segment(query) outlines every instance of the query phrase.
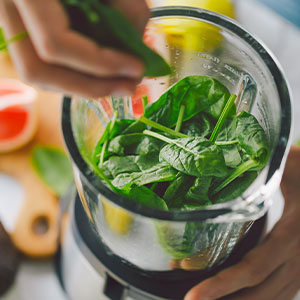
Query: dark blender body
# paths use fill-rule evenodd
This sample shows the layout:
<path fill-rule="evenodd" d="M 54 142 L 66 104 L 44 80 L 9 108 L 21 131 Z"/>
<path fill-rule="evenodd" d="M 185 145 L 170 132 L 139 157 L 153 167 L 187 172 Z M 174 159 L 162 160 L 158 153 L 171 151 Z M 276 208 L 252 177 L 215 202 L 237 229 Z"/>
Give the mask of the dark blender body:
<path fill-rule="evenodd" d="M 229 202 L 219 204 L 195 211 L 160 211 L 142 206 L 110 191 L 92 171 L 86 162 L 109 120 L 113 109 L 118 110 L 120 118 L 135 117 L 134 109 L 130 98 L 106 98 L 96 102 L 80 98 L 64 99 L 63 127 L 66 143 L 74 163 L 75 180 L 81 201 L 76 200 L 72 224 L 69 231 L 83 256 L 99 275 L 107 279 L 103 285 L 104 293 L 112 299 L 123 299 L 125 294 L 134 299 L 180 299 L 190 287 L 227 265 L 233 263 L 258 241 L 263 225 L 263 217 L 267 212 L 271 204 L 273 194 L 279 186 L 287 151 L 291 124 L 291 110 L 288 90 L 281 71 L 265 48 L 246 31 L 229 19 L 203 10 L 179 7 L 180 8 L 161 8 L 154 11 L 149 30 L 156 36 L 157 50 L 169 60 L 175 71 L 171 78 L 146 79 L 144 83 L 155 93 L 165 89 L 172 84 L 187 75 L 208 75 L 220 80 L 231 92 L 241 95 L 237 109 L 250 111 L 254 114 L 267 134 L 272 152 L 271 160 L 255 181 L 242 196 Z M 198 228 L 195 233 L 191 252 L 186 255 L 179 256 L 172 251 L 183 238 L 187 224 Z M 65 246 L 63 250 L 62 275 L 67 290 L 73 288 L 68 282 L 72 263 Z M 167 32 L 171 27 L 178 26 L 179 20 L 193 29 L 176 38 Z M 183 39 L 192 40 L 216 39 L 213 49 L 209 47 L 186 44 Z M 162 244 L 156 227 L 164 227 L 169 241 L 168 245 Z M 181 259 L 181 267 L 194 271 L 174 270 L 174 264 Z M 188 268 L 191 259 L 194 263 Z"/>

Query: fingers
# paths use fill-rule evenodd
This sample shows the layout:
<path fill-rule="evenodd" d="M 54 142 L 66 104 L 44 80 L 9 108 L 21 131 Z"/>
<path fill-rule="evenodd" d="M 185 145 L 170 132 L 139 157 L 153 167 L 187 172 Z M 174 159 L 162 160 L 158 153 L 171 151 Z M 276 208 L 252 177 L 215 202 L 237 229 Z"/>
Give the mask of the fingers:
<path fill-rule="evenodd" d="M 146 0 L 112 0 L 110 1 L 113 6 L 117 8 L 124 13 L 138 30 L 141 34 L 143 33 L 150 16 L 150 11 L 145 1 Z"/>
<path fill-rule="evenodd" d="M 293 300 L 300 290 L 300 283 L 299 279 L 296 279 L 295 281 L 291 283 L 280 293 L 276 296 L 276 300 Z"/>
<path fill-rule="evenodd" d="M 286 200 L 286 209 L 289 210 L 293 210 L 295 206 L 300 206 L 299 182 L 300 172 L 300 146 L 293 146 L 289 154 L 283 176 L 281 185 L 282 191 Z"/>
<path fill-rule="evenodd" d="M 12 44 L 9 48 L 11 56 L 19 73 L 24 79 L 41 87 L 70 94 L 75 94 L 90 98 L 96 98 L 107 95 L 122 95 L 131 94 L 134 92 L 137 82 L 133 80 L 119 79 L 104 79 L 91 76 L 65 68 L 54 65 L 47 64 L 40 60 L 36 54 L 29 38 L 27 38 Z M 5 32 L 8 36 L 12 36 L 25 30 L 17 11 L 10 1 L 7 1 L 5 19 Z"/>
<path fill-rule="evenodd" d="M 287 289 L 291 282 L 293 282 L 296 278 L 300 278 L 300 254 L 279 268 L 268 278 L 265 281 L 253 288 L 246 289 L 227 297 L 221 299 L 223 300 L 269 300 L 278 299 L 278 295 Z"/>
<path fill-rule="evenodd" d="M 14 0 L 19 11 L 22 12 L 22 19 L 29 33 L 39 58 L 48 63 L 57 64 L 95 76 L 108 77 L 126 77 L 136 79 L 142 77 L 144 70 L 143 64 L 137 59 L 131 56 L 112 49 L 101 48 L 93 41 L 71 30 L 63 8 L 58 0 L 47 1 L 33 0 Z"/>
<path fill-rule="evenodd" d="M 134 92 L 137 82 L 131 80 L 121 79 L 103 79 L 90 76 L 64 68 L 46 64 L 39 60 L 39 59 L 34 53 L 32 46 L 29 40 L 22 46 L 16 46 L 15 52 L 23 62 L 32 62 L 31 65 L 22 66 L 25 79 L 43 88 L 50 90 L 66 93 L 70 95 L 80 95 L 89 98 L 98 98 L 104 96 L 111 95 L 120 96 L 129 95 Z M 31 52 L 32 53 L 26 56 L 26 54 Z"/>
<path fill-rule="evenodd" d="M 295 217 L 294 220 L 290 220 L 278 223 L 267 240 L 260 246 L 249 252 L 242 261 L 238 264 L 221 272 L 215 276 L 194 287 L 186 296 L 185 300 L 198 300 L 203 299 L 210 300 L 219 298 L 233 293 L 242 289 L 255 286 L 261 283 L 276 269 L 290 258 L 296 256 L 299 251 L 299 245 L 298 222 L 295 222 Z"/>

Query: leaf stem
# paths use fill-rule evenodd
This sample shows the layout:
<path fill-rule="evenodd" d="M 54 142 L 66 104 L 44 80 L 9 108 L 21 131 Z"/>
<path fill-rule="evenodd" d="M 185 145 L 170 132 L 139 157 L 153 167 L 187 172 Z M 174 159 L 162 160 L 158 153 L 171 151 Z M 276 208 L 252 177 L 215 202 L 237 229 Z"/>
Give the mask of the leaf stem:
<path fill-rule="evenodd" d="M 111 182 L 106 176 L 101 169 L 94 164 L 87 155 L 83 157 L 84 158 L 88 164 L 92 169 L 96 175 L 97 175 L 103 180 L 104 180 L 111 189 L 113 191 L 116 193 L 119 193 L 119 191 Z"/>
<path fill-rule="evenodd" d="M 148 130 L 144 130 L 143 133 L 146 135 L 148 135 L 163 141 L 167 143 L 174 143 L 174 141 L 173 140 L 166 137 L 162 135 L 152 131 Z"/>
<path fill-rule="evenodd" d="M 217 141 L 216 140 L 215 145 L 221 146 L 232 145 L 240 143 L 237 141 L 239 140 L 234 140 L 232 141 Z"/>
<path fill-rule="evenodd" d="M 234 170 L 220 185 L 216 188 L 212 194 L 216 194 L 217 193 L 221 190 L 238 177 L 240 176 L 247 171 L 255 167 L 260 164 L 256 161 L 251 159 L 243 163 Z"/>
<path fill-rule="evenodd" d="M 101 150 L 99 161 L 99 166 L 101 167 L 103 166 L 104 158 L 104 157 L 108 143 L 108 139 L 106 140 L 105 141 Z"/>
<path fill-rule="evenodd" d="M 143 111 L 145 114 L 145 110 L 148 103 L 148 96 L 144 94 L 140 97 L 142 98 Z"/>
<path fill-rule="evenodd" d="M 138 120 L 145 124 L 150 126 L 154 128 L 174 136 L 176 137 L 183 138 L 189 137 L 188 136 L 181 133 L 177 132 L 174 130 L 162 125 L 155 122 L 143 116 Z"/>
<path fill-rule="evenodd" d="M 181 105 L 180 108 L 180 109 L 176 125 L 175 130 L 176 132 L 180 132 L 183 121 L 183 119 L 185 111 L 185 105 Z"/>
<path fill-rule="evenodd" d="M 2 50 L 6 50 L 10 44 L 18 41 L 29 36 L 28 33 L 29 32 L 22 32 L 20 33 L 5 41 L 5 39 L 0 45 L 0 51 Z"/>
<path fill-rule="evenodd" d="M 109 132 L 101 150 L 99 162 L 99 166 L 102 167 L 104 161 L 104 157 L 107 146 L 108 146 L 109 136 L 114 126 L 118 116 L 118 111 L 115 111 L 113 117 L 113 118 L 110 124 L 109 131 Z"/>
<path fill-rule="evenodd" d="M 216 140 L 219 134 L 226 119 L 230 110 L 232 107 L 237 96 L 233 94 L 229 97 L 229 98 L 220 116 L 216 125 L 210 138 L 211 143 L 215 143 Z"/>
<path fill-rule="evenodd" d="M 112 130 L 114 126 L 118 116 L 118 111 L 115 111 L 113 116 L 112 121 L 110 125 L 109 133 L 111 133 Z"/>

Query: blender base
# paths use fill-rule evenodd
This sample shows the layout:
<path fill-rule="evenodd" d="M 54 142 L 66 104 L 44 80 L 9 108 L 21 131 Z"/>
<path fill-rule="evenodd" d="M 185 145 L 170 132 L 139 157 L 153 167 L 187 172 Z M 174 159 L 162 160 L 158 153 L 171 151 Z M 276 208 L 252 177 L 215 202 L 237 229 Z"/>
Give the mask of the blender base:
<path fill-rule="evenodd" d="M 214 268 L 208 270 L 194 271 L 188 271 L 178 270 L 161 272 L 145 271 L 137 268 L 112 253 L 100 240 L 97 234 L 94 230 L 81 204 L 79 197 L 77 196 L 73 205 L 73 211 L 71 215 L 71 221 L 67 230 L 58 261 L 58 271 L 63 287 L 71 300 L 81 300 L 85 299 L 94 300 L 98 299 L 127 300 L 133 299 L 138 300 L 162 299 L 175 300 L 183 299 L 187 291 L 195 285 L 204 280 L 214 275 L 221 270 L 237 262 L 252 248 L 257 244 L 263 233 L 266 220 L 266 216 L 256 221 L 226 261 Z"/>

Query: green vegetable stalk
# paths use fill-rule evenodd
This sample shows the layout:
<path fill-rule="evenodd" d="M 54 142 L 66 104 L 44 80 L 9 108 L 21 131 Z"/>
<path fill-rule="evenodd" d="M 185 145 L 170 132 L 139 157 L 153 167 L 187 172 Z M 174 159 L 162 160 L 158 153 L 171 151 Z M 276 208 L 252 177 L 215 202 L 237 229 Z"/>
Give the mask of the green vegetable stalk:
<path fill-rule="evenodd" d="M 18 34 L 7 40 L 5 37 L 3 29 L 0 26 L 0 51 L 2 51 L 7 50 L 9 45 L 20 40 L 24 39 L 24 38 L 28 37 L 28 33 L 27 32 L 23 32 Z"/>

